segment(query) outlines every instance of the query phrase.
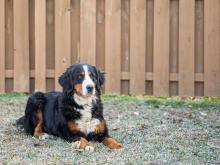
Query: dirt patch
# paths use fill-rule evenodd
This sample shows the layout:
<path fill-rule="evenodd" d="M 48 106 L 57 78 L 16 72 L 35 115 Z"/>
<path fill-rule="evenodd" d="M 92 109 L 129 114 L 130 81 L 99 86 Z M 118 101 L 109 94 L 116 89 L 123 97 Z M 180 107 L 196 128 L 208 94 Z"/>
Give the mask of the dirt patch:
<path fill-rule="evenodd" d="M 182 106 L 177 108 L 167 105 L 152 105 L 147 100 L 131 99 L 122 100 L 113 98 L 104 99 L 105 117 L 109 126 L 110 134 L 125 146 L 123 150 L 113 151 L 98 143 L 94 143 L 95 148 L 95 152 L 82 152 L 71 148 L 71 144 L 66 142 L 59 138 L 53 137 L 46 140 L 38 140 L 24 134 L 22 130 L 18 129 L 15 125 L 15 120 L 23 114 L 27 97 L 15 97 L 8 99 L 0 99 L 0 162 L 4 164 L 94 164 L 180 164 L 216 164 L 220 163 L 220 110 L 212 110 L 206 107 L 206 109 L 198 109 Z"/>

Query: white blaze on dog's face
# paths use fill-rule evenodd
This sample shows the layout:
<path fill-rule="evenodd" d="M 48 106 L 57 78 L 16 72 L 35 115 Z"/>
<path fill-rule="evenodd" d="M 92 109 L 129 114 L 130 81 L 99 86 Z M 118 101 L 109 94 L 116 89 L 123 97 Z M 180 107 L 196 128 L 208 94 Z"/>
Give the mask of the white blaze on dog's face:
<path fill-rule="evenodd" d="M 75 75 L 77 78 L 75 80 L 74 90 L 77 95 L 83 97 L 90 97 L 95 95 L 96 93 L 96 85 L 94 81 L 95 80 L 94 73 L 92 74 L 93 71 L 92 68 L 87 65 L 82 65 L 76 69 L 77 73 L 75 73 Z"/>
<path fill-rule="evenodd" d="M 84 80 L 82 82 L 82 94 L 83 96 L 90 95 L 94 95 L 95 93 L 95 84 L 91 78 L 90 75 L 91 77 L 91 72 L 88 70 L 88 66 L 87 65 L 83 65 L 84 75 Z"/>

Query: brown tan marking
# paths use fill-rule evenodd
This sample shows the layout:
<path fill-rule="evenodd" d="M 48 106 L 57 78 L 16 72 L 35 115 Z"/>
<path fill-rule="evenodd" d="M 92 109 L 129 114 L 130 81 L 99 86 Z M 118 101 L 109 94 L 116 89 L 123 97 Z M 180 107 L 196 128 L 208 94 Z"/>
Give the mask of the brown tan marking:
<path fill-rule="evenodd" d="M 85 139 L 86 138 L 81 137 L 80 142 L 80 147 L 78 148 L 83 149 L 85 149 L 86 146 L 93 145 Z"/>
<path fill-rule="evenodd" d="M 43 116 L 41 111 L 38 111 L 37 113 L 37 117 L 38 121 L 37 126 L 35 128 L 34 132 L 34 136 L 38 138 L 43 134 L 42 130 L 43 124 Z"/>
<path fill-rule="evenodd" d="M 78 124 L 73 121 L 69 121 L 71 122 L 68 122 L 68 127 L 71 132 L 76 133 L 74 132 L 79 132 L 80 130 L 78 126 Z"/>
<path fill-rule="evenodd" d="M 82 76 L 86 75 L 84 74 L 86 73 L 82 71 L 80 74 Z"/>
<path fill-rule="evenodd" d="M 103 121 L 99 123 L 96 127 L 95 132 L 94 130 L 95 134 L 101 133 L 105 131 L 105 123 Z"/>
<path fill-rule="evenodd" d="M 81 95 L 82 93 L 82 84 L 76 84 L 74 87 L 75 90 L 77 94 Z"/>
<path fill-rule="evenodd" d="M 110 148 L 111 149 L 119 149 L 123 147 L 123 145 L 119 143 L 114 139 L 110 137 L 106 137 L 103 141 L 103 144 Z"/>

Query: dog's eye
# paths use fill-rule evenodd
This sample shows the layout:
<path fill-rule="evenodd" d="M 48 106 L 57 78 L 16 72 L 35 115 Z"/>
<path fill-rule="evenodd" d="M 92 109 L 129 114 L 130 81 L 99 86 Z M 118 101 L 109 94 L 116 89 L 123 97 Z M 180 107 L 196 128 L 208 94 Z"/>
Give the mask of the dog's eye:
<path fill-rule="evenodd" d="M 83 78 L 84 75 L 80 74 L 78 77 L 79 79 Z"/>
<path fill-rule="evenodd" d="M 84 72 L 81 72 L 79 76 L 77 77 L 82 78 L 84 77 Z"/>

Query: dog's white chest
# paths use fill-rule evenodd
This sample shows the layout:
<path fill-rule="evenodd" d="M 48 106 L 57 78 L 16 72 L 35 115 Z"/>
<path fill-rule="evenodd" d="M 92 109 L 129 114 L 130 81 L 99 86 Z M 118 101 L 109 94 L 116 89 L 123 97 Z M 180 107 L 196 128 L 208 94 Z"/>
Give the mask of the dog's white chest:
<path fill-rule="evenodd" d="M 91 109 L 89 108 L 85 108 L 84 110 L 80 110 L 81 116 L 82 117 L 78 120 L 76 120 L 76 124 L 77 123 L 79 128 L 81 132 L 85 133 L 86 135 L 90 133 L 90 132 L 94 132 L 97 126 L 97 125 L 101 122 L 97 119 L 92 118 Z"/>

